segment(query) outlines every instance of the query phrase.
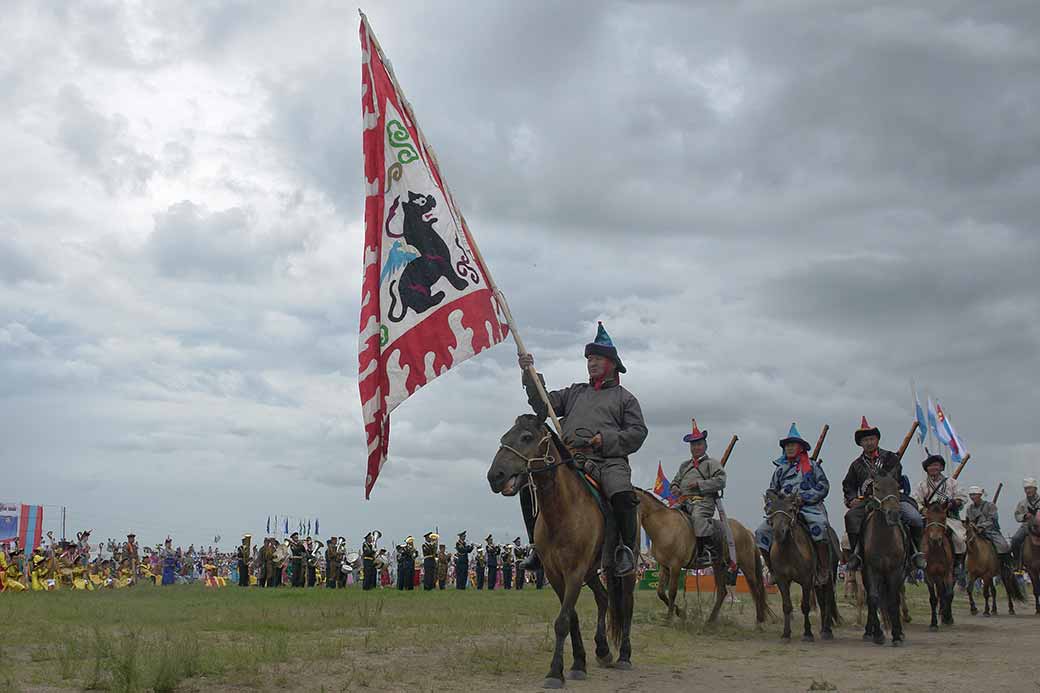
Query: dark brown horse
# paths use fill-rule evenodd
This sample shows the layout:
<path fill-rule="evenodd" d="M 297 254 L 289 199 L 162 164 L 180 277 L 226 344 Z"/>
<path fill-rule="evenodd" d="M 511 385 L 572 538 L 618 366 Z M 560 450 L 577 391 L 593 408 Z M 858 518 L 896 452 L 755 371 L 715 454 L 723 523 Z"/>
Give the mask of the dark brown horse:
<path fill-rule="evenodd" d="M 1040 522 L 1037 515 L 1033 515 L 1028 524 L 1029 530 L 1022 547 L 1022 562 L 1024 570 L 1030 575 L 1034 594 L 1036 614 L 1040 615 Z"/>
<path fill-rule="evenodd" d="M 901 595 L 905 580 L 906 540 L 900 521 L 900 489 L 898 480 L 883 474 L 872 475 L 872 494 L 866 498 L 867 514 L 862 530 L 863 562 L 862 576 L 867 598 L 867 624 L 863 639 L 872 639 L 875 644 L 884 644 L 885 638 L 879 617 L 879 608 L 888 614 L 893 647 L 902 645 L 904 637 L 900 611 Z"/>
<path fill-rule="evenodd" d="M 795 494 L 783 497 L 770 489 L 765 496 L 766 517 L 773 534 L 769 555 L 771 575 L 782 596 L 784 617 L 783 641 L 790 641 L 793 606 L 790 593 L 792 582 L 801 586 L 801 605 L 804 621 L 803 641 L 810 642 L 814 640 L 810 617 L 813 594 L 820 609 L 822 640 L 833 640 L 832 626 L 841 621 L 836 602 L 836 590 L 838 554 L 832 551 L 826 584 L 817 583 L 817 554 L 809 533 L 798 518 L 801 507 L 801 498 Z"/>
<path fill-rule="evenodd" d="M 555 645 L 552 661 L 543 685 L 547 688 L 563 687 L 563 646 L 567 635 L 571 638 L 573 661 L 568 677 L 575 680 L 586 679 L 586 656 L 575 606 L 583 583 L 592 589 L 597 604 L 596 659 L 603 666 L 611 665 L 611 654 L 607 639 L 608 632 L 619 652 L 616 668 L 631 669 L 630 631 L 634 596 L 635 574 L 622 578 L 615 577 L 612 570 L 606 571 L 608 585 L 606 589 L 598 574 L 605 535 L 604 517 L 594 497 L 569 458 L 562 455 L 557 440 L 545 425 L 544 419 L 533 415 L 520 415 L 510 430 L 502 436 L 499 449 L 487 474 L 492 492 L 512 496 L 529 483 L 533 488 L 538 510 L 534 539 L 547 578 L 560 600 L 560 611 L 554 623 Z"/>
<path fill-rule="evenodd" d="M 967 586 L 971 615 L 977 615 L 978 611 L 973 595 L 975 580 L 982 579 L 985 607 L 984 616 L 997 615 L 997 592 L 995 582 L 999 577 L 1007 593 L 1009 614 L 1014 615 L 1014 601 L 1022 602 L 1025 598 L 1024 592 L 1013 574 L 1004 565 L 991 542 L 982 535 L 973 523 L 965 521 L 967 553 L 966 558 Z M 992 597 L 992 613 L 990 607 Z"/>
<path fill-rule="evenodd" d="M 929 629 L 936 632 L 939 628 L 937 615 L 941 613 L 943 625 L 953 625 L 952 604 L 955 586 L 953 545 L 948 533 L 947 521 L 948 513 L 948 504 L 935 502 L 926 508 L 924 516 L 925 523 L 924 534 L 924 552 L 927 564 L 925 578 L 929 591 L 931 611 L 931 621 Z"/>
<path fill-rule="evenodd" d="M 679 584 L 684 568 L 690 561 L 695 552 L 697 539 L 689 523 L 680 510 L 669 507 L 647 491 L 636 487 L 636 495 L 640 498 L 639 515 L 641 525 L 651 540 L 651 553 L 657 561 L 660 570 L 657 594 L 668 608 L 668 617 L 682 614 L 675 603 Z M 737 554 L 736 562 L 748 583 L 756 607 L 756 621 L 759 625 L 773 615 L 767 603 L 760 556 L 755 546 L 753 534 L 737 520 L 728 519 Z M 725 580 L 715 579 L 716 599 L 714 607 L 707 620 L 710 624 L 716 620 L 726 595 Z M 717 556 L 714 568 L 715 575 L 722 575 L 728 556 Z"/>

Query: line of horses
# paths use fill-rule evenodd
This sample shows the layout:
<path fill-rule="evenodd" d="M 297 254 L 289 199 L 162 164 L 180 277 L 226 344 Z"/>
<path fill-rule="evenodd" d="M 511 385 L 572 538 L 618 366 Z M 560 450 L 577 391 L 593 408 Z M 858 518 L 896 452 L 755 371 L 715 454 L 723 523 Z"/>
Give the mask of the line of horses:
<path fill-rule="evenodd" d="M 631 669 L 631 631 L 636 575 L 617 577 L 603 560 L 606 532 L 601 507 L 563 446 L 546 425 L 543 417 L 522 414 L 504 435 L 487 475 L 492 492 L 510 496 L 531 485 L 539 509 L 533 537 L 548 581 L 560 599 L 560 610 L 554 622 L 555 642 L 551 664 L 542 685 L 546 688 L 562 688 L 565 682 L 563 652 L 566 637 L 571 638 L 572 664 L 565 677 L 575 681 L 587 678 L 587 659 L 575 606 L 583 584 L 592 590 L 596 603 L 595 657 L 600 666 Z M 809 531 L 799 517 L 799 498 L 766 494 L 766 515 L 774 533 L 769 555 L 772 577 L 782 596 L 784 620 L 782 639 L 790 641 L 792 613 L 791 584 L 800 584 L 804 627 L 802 641 L 814 641 L 810 616 L 814 603 L 819 607 L 821 638 L 833 639 L 833 627 L 842 623 L 835 598 L 840 547 L 831 530 L 831 562 L 819 571 Z M 873 494 L 868 500 L 868 513 L 862 536 L 863 558 L 862 579 L 866 595 L 867 621 L 864 638 L 879 644 L 886 643 L 882 620 L 888 626 L 893 647 L 904 643 L 903 616 L 907 537 L 899 521 L 899 480 L 880 474 L 873 478 Z M 679 581 L 696 549 L 696 538 L 681 511 L 671 508 L 647 491 L 638 488 L 640 528 L 651 538 L 651 553 L 661 569 L 657 595 L 666 606 L 668 619 L 685 615 L 676 604 Z M 945 625 L 953 625 L 954 563 L 952 545 L 946 526 L 946 506 L 935 504 L 925 509 L 926 578 L 932 610 L 931 630 L 938 630 L 937 614 Z M 1002 565 L 990 542 L 984 540 L 971 524 L 966 522 L 968 590 L 972 613 L 977 613 L 971 586 L 981 578 L 987 616 L 996 612 L 995 580 L 1000 580 L 1008 594 L 1009 612 L 1025 597 L 1017 580 Z M 736 551 L 735 561 L 747 580 L 755 606 L 757 628 L 775 617 L 767 602 L 762 559 L 750 530 L 734 519 L 728 520 Z M 1032 579 L 1037 611 L 1040 615 L 1040 526 L 1034 525 L 1024 545 L 1024 564 Z M 716 600 L 707 622 L 715 622 L 726 595 L 725 580 L 716 580 Z M 721 574 L 729 556 L 715 556 L 715 573 Z M 618 651 L 614 660 L 611 645 Z"/>

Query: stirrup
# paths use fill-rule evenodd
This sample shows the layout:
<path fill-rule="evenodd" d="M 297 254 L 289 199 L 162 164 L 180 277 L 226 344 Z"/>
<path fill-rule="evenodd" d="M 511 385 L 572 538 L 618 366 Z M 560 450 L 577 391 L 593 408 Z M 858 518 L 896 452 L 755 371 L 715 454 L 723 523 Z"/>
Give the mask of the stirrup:
<path fill-rule="evenodd" d="M 616 577 L 625 577 L 636 572 L 635 556 L 631 549 L 623 543 L 620 543 L 615 550 L 614 557 L 615 568 L 614 573 Z"/>

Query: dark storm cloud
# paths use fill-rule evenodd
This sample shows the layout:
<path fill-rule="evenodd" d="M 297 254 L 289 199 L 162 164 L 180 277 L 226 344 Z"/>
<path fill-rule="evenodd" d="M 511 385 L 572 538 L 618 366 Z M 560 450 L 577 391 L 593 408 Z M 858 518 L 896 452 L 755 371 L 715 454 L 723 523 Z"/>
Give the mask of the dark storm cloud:
<path fill-rule="evenodd" d="M 794 419 L 807 437 L 832 424 L 824 455 L 833 484 L 853 455 L 852 430 L 866 413 L 895 448 L 909 424 L 909 382 L 942 399 L 981 464 L 965 475 L 990 487 L 1037 471 L 1031 417 L 1040 348 L 1036 189 L 1040 186 L 1040 12 L 1033 3 L 856 6 L 819 3 L 588 3 L 558 4 L 410 3 L 371 7 L 369 17 L 548 383 L 558 387 L 583 378 L 582 347 L 603 319 L 630 367 L 624 383 L 639 396 L 652 433 L 633 461 L 635 481 L 649 485 L 660 459 L 670 473 L 687 452 L 680 439 L 695 414 L 718 452 L 733 432 L 741 436 L 730 469 L 729 512 L 754 525 L 778 440 Z M 85 506 L 105 506 L 115 488 L 130 498 L 156 492 L 151 471 L 164 469 L 164 486 L 194 499 L 190 514 L 246 531 L 274 510 L 332 518 L 353 537 L 359 527 L 414 534 L 427 524 L 514 537 L 521 526 L 514 502 L 489 495 L 484 475 L 501 434 L 526 407 L 511 345 L 498 347 L 433 382 L 394 412 L 390 459 L 369 503 L 360 503 L 365 454 L 355 376 L 362 208 L 358 48 L 355 9 L 318 3 L 293 7 L 221 2 L 196 5 L 21 7 L 9 64 L 0 61 L 0 115 L 23 162 L 0 171 L 8 180 L 0 245 L 0 369 L 5 383 L 0 430 L 18 454 L 36 457 L 53 473 L 16 484 L 24 496 L 70 489 Z M 110 195 L 77 189 L 81 171 L 97 179 Z M 38 36 L 62 37 L 63 54 L 32 42 Z M 226 509 L 229 488 L 245 500 L 235 512 Z M 40 73 L 54 93 L 20 76 Z"/>

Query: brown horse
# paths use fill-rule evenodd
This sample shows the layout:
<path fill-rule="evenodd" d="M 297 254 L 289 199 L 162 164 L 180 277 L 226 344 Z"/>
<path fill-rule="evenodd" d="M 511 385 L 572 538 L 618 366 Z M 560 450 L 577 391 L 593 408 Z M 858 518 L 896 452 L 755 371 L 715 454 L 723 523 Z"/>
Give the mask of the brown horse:
<path fill-rule="evenodd" d="M 667 606 L 669 619 L 674 615 L 683 615 L 675 603 L 678 587 L 684 568 L 690 561 L 695 552 L 697 539 L 683 513 L 679 510 L 669 507 L 649 492 L 636 487 L 636 493 L 640 500 L 639 515 L 641 525 L 651 539 L 651 553 L 657 561 L 660 569 L 657 595 Z M 733 534 L 737 554 L 736 563 L 743 572 L 748 583 L 756 607 L 756 623 L 760 624 L 773 615 L 767 603 L 760 556 L 755 546 L 753 534 L 738 521 L 729 518 L 728 523 Z M 716 619 L 726 596 L 725 580 L 715 579 L 716 597 L 714 607 L 707 621 L 712 624 Z M 714 573 L 721 576 L 729 555 L 716 557 Z"/>
<path fill-rule="evenodd" d="M 948 533 L 947 521 L 949 504 L 936 502 L 925 509 L 924 552 L 927 564 L 925 578 L 929 591 L 931 611 L 931 622 L 929 627 L 930 631 L 939 631 L 937 615 L 941 613 L 943 626 L 953 625 L 952 604 L 955 586 L 953 545 Z"/>
<path fill-rule="evenodd" d="M 1040 615 L 1040 519 L 1034 514 L 1028 524 L 1029 530 L 1021 549 L 1023 567 L 1030 576 L 1033 588 L 1035 602 L 1036 614 Z"/>
<path fill-rule="evenodd" d="M 592 589 L 597 604 L 596 659 L 603 666 L 611 665 L 611 654 L 607 639 L 607 631 L 620 652 L 615 668 L 631 669 L 630 631 L 634 596 L 635 575 L 622 578 L 615 577 L 612 570 L 606 571 L 608 585 L 606 589 L 598 574 L 605 535 L 604 518 L 596 500 L 569 458 L 561 454 L 562 445 L 545 425 L 544 417 L 520 415 L 510 430 L 502 436 L 499 449 L 487 474 L 491 491 L 510 497 L 528 484 L 532 486 L 539 511 L 534 530 L 535 542 L 547 578 L 560 600 L 560 611 L 554 623 L 555 647 L 550 667 L 543 684 L 545 688 L 560 688 L 564 685 L 563 648 L 567 635 L 571 638 L 573 661 L 568 678 L 579 680 L 586 678 L 586 656 L 575 606 L 583 583 Z"/>
<path fill-rule="evenodd" d="M 863 560 L 862 576 L 867 598 L 867 621 L 864 638 L 880 645 L 886 641 L 879 617 L 879 609 L 887 613 L 890 626 L 892 645 L 897 647 L 902 645 L 904 638 L 900 609 L 901 597 L 905 579 L 906 546 L 904 533 L 900 521 L 900 495 L 899 480 L 884 474 L 876 474 L 871 476 L 873 492 L 866 500 L 867 513 L 862 532 Z"/>
<path fill-rule="evenodd" d="M 972 615 L 978 615 L 978 610 L 973 596 L 974 586 L 977 579 L 982 579 L 985 605 L 984 616 L 997 615 L 997 593 L 994 581 L 999 578 L 1007 593 L 1009 614 L 1014 615 L 1014 601 L 1022 602 L 1025 598 L 1024 592 L 1012 573 L 1004 565 L 991 542 L 982 535 L 974 523 L 965 521 L 967 552 L 966 560 L 967 584 L 967 591 Z M 989 605 L 992 596 L 992 613 Z"/>
<path fill-rule="evenodd" d="M 774 536 L 769 555 L 771 575 L 782 596 L 784 617 L 783 640 L 789 641 L 791 636 L 791 618 L 793 607 L 790 592 L 792 582 L 799 584 L 802 592 L 801 605 L 804 621 L 803 641 L 810 642 L 814 640 L 809 613 L 812 607 L 813 594 L 820 609 L 821 621 L 821 637 L 825 640 L 833 640 L 832 626 L 841 621 L 836 602 L 836 590 L 838 555 L 833 551 L 828 569 L 829 579 L 826 584 L 818 584 L 816 577 L 817 553 L 809 533 L 798 519 L 802 499 L 796 495 L 782 497 L 773 490 L 768 490 L 765 496 L 767 520 Z"/>

